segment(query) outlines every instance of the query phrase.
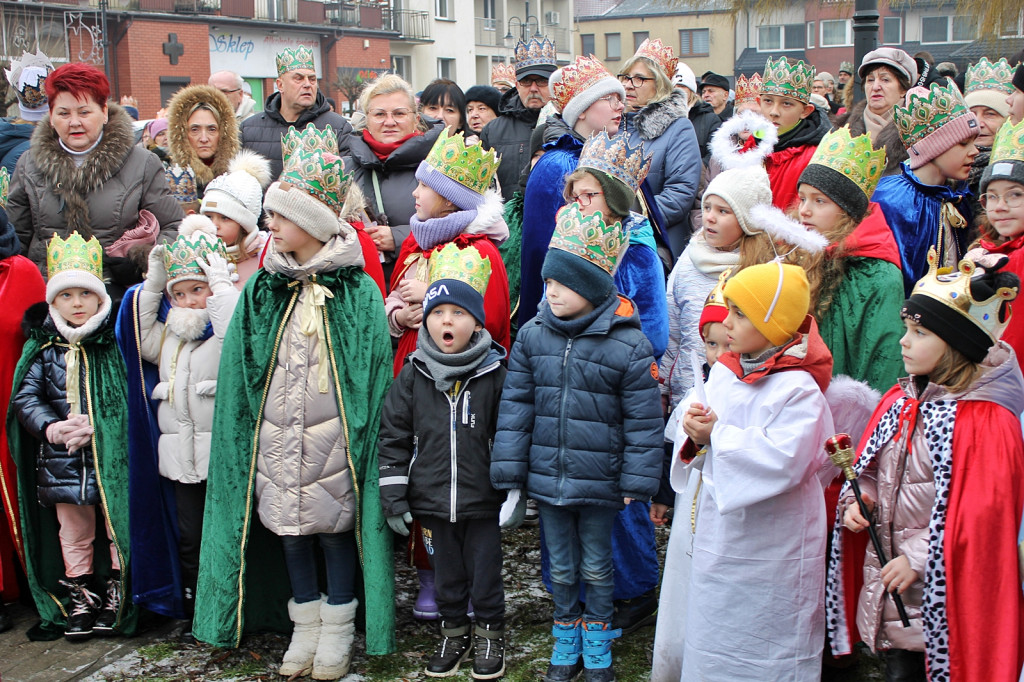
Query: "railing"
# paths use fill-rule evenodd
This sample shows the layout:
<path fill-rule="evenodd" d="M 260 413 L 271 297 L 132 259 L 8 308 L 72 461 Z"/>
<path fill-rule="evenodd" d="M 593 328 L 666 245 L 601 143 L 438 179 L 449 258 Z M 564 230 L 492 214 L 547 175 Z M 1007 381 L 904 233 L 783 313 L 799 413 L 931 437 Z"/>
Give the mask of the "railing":
<path fill-rule="evenodd" d="M 482 46 L 494 46 L 501 47 L 505 46 L 504 39 L 504 34 L 499 23 L 496 19 L 492 18 L 474 17 L 475 29 L 475 44 Z"/>
<path fill-rule="evenodd" d="M 387 8 L 383 8 L 382 14 L 384 28 L 399 33 L 400 38 L 411 40 L 420 40 L 427 41 L 431 40 L 431 18 L 428 11 Z"/>

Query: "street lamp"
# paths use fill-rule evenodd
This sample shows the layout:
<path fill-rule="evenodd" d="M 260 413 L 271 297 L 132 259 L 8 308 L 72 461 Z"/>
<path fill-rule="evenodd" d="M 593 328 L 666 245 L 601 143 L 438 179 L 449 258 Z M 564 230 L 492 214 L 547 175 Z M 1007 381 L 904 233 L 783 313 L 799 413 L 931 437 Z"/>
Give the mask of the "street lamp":
<path fill-rule="evenodd" d="M 526 42 L 529 35 L 529 30 L 531 23 L 536 27 L 532 37 L 539 39 L 544 38 L 540 31 L 540 23 L 538 17 L 527 14 L 525 21 L 516 16 L 509 17 L 507 24 L 507 33 L 504 38 L 505 45 L 510 47 L 514 45 L 515 37 L 510 29 L 513 22 L 517 23 L 519 36 L 522 42 Z"/>

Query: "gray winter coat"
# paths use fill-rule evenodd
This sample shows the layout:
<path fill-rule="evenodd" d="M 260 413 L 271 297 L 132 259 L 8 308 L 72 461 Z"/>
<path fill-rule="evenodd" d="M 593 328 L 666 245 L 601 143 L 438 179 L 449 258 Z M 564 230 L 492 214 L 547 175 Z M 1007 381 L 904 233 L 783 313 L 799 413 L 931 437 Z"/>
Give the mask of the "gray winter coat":
<path fill-rule="evenodd" d="M 525 185 L 520 183 L 522 171 L 530 163 L 530 139 L 539 117 L 540 110 L 529 109 L 524 106 L 517 90 L 513 88 L 502 95 L 499 105 L 499 117 L 486 124 L 480 134 L 481 143 L 485 149 L 494 149 L 498 154 L 501 161 L 497 174 L 504 200 L 509 201 L 516 191 L 525 191 Z"/>
<path fill-rule="evenodd" d="M 871 142 L 875 149 L 884 148 L 886 153 L 886 164 L 883 172 L 883 176 L 901 173 L 900 164 L 909 158 L 906 148 L 903 144 L 896 127 L 894 121 L 890 121 Z M 847 127 L 852 138 L 867 132 L 863 117 L 867 104 L 866 100 L 862 100 L 845 113 L 835 119 L 835 129 Z"/>

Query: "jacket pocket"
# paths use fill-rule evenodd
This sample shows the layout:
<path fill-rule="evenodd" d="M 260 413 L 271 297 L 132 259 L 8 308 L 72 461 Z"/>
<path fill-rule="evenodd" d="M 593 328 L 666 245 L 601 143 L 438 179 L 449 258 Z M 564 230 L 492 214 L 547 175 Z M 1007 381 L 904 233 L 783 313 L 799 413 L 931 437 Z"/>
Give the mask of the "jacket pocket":
<path fill-rule="evenodd" d="M 207 397 L 213 397 L 216 393 L 217 380 L 204 380 L 196 383 L 195 390 L 197 395 Z"/>
<path fill-rule="evenodd" d="M 167 400 L 169 392 L 169 382 L 159 382 L 154 388 L 151 397 L 154 400 Z"/>

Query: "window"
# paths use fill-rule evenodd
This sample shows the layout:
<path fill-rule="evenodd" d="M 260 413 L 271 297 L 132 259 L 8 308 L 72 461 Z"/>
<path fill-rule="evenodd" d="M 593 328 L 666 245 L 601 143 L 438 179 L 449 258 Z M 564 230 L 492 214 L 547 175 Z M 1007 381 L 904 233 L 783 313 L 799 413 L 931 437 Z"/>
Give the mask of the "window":
<path fill-rule="evenodd" d="M 619 33 L 611 33 L 605 34 L 606 42 L 606 60 L 617 60 L 621 59 L 621 37 Z"/>
<path fill-rule="evenodd" d="M 805 24 L 798 24 L 767 26 L 759 26 L 758 39 L 758 51 L 790 50 L 803 49 L 805 45 Z"/>
<path fill-rule="evenodd" d="M 922 28 L 921 43 L 942 43 L 948 41 L 948 17 L 922 17 Z"/>
<path fill-rule="evenodd" d="M 450 19 L 452 18 L 451 12 L 453 0 L 435 0 L 435 18 Z"/>
<path fill-rule="evenodd" d="M 975 16 L 955 16 L 951 18 L 952 24 L 952 42 L 969 42 L 973 40 L 977 37 L 977 22 Z"/>
<path fill-rule="evenodd" d="M 484 30 L 496 30 L 495 0 L 483 0 L 483 6 Z"/>
<path fill-rule="evenodd" d="M 762 51 L 777 50 L 782 48 L 782 26 L 760 26 L 758 33 L 758 49 Z"/>
<path fill-rule="evenodd" d="M 595 53 L 595 38 L 594 34 L 581 34 L 581 55 L 588 56 Z"/>
<path fill-rule="evenodd" d="M 950 17 L 943 16 L 939 17 L 922 17 L 922 43 L 969 42 L 977 38 L 977 27 L 976 18 L 972 16 L 956 16 Z"/>
<path fill-rule="evenodd" d="M 831 47 L 852 45 L 852 38 L 850 34 L 850 22 L 846 20 L 825 20 L 820 22 L 821 28 L 821 34 L 820 47 Z"/>
<path fill-rule="evenodd" d="M 806 41 L 806 46 L 809 48 L 813 48 L 815 45 L 815 22 L 811 21 L 812 22 L 807 22 Z"/>
<path fill-rule="evenodd" d="M 804 24 L 799 24 L 784 25 L 784 39 L 783 43 L 786 50 L 797 49 L 802 49 L 805 47 L 804 32 Z"/>
<path fill-rule="evenodd" d="M 410 63 L 410 57 L 406 56 L 399 56 L 391 55 L 391 68 L 394 73 L 408 82 L 411 76 Z"/>
<path fill-rule="evenodd" d="M 685 29 L 679 31 L 680 37 L 680 46 L 679 57 L 700 57 L 709 55 L 709 29 Z"/>
<path fill-rule="evenodd" d="M 882 44 L 893 45 L 902 43 L 902 19 L 899 17 L 883 17 L 883 29 Z"/>
<path fill-rule="evenodd" d="M 640 45 L 649 38 L 649 32 L 645 31 L 637 31 L 633 32 L 634 52 L 639 49 Z"/>
<path fill-rule="evenodd" d="M 437 77 L 443 79 L 456 80 L 456 72 L 455 59 L 449 58 L 438 58 L 437 62 L 438 64 Z"/>
<path fill-rule="evenodd" d="M 1015 17 L 1008 18 L 1002 27 L 1000 34 L 1003 37 L 1011 37 L 1024 35 L 1024 27 L 1022 27 L 1022 19 L 1024 19 L 1024 11 Z"/>

